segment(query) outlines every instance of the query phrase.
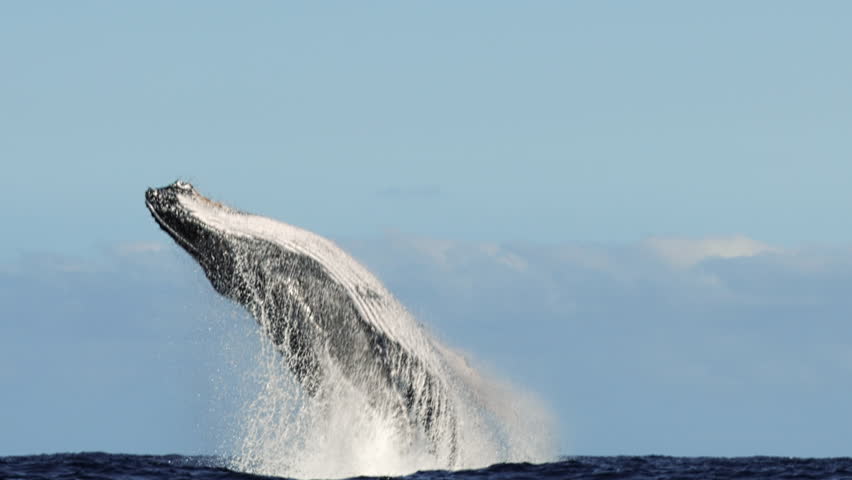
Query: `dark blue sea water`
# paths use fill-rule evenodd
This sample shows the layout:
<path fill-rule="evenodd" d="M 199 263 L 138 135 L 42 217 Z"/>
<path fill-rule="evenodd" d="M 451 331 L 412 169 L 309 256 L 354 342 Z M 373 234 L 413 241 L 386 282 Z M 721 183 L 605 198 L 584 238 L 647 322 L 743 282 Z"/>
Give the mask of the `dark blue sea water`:
<path fill-rule="evenodd" d="M 425 471 L 398 478 L 417 480 L 448 479 L 459 480 L 588 479 L 672 480 L 677 479 L 852 479 L 852 458 L 811 459 L 768 457 L 718 458 L 693 458 L 654 456 L 619 456 L 615 457 L 568 457 L 558 462 L 539 464 L 498 464 L 484 469 L 455 471 Z M 157 456 L 96 453 L 65 454 L 0 457 L 0 479 L 111 479 L 132 480 L 155 479 L 250 479 L 273 478 L 232 471 L 227 466 L 227 460 L 216 457 L 193 457 L 174 455 Z M 365 480 L 373 477 L 357 477 Z"/>

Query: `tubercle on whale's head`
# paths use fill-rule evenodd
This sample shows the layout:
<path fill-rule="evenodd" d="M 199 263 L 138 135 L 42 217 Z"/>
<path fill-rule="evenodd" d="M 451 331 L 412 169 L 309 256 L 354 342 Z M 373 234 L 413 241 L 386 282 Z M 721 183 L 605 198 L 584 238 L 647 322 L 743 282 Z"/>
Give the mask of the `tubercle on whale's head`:
<path fill-rule="evenodd" d="M 236 256 L 237 247 L 227 235 L 199 219 L 181 200 L 186 199 L 198 200 L 223 209 L 228 208 L 204 197 L 189 183 L 178 180 L 172 184 L 161 188 L 150 188 L 146 190 L 145 197 L 146 205 L 158 225 L 199 263 L 213 286 L 220 294 L 234 298 L 244 290 Z"/>

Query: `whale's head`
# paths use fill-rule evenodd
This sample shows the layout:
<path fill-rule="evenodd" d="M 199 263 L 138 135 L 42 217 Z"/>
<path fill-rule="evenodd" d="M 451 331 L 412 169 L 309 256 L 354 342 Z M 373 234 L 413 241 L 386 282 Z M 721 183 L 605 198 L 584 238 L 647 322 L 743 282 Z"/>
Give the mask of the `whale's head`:
<path fill-rule="evenodd" d="M 159 226 L 199 263 L 213 286 L 220 294 L 231 297 L 236 297 L 241 289 L 238 260 L 239 240 L 208 221 L 203 220 L 200 210 L 213 211 L 225 215 L 242 215 L 242 213 L 208 199 L 200 194 L 190 183 L 177 181 L 163 188 L 149 188 L 145 194 L 146 205 Z"/>

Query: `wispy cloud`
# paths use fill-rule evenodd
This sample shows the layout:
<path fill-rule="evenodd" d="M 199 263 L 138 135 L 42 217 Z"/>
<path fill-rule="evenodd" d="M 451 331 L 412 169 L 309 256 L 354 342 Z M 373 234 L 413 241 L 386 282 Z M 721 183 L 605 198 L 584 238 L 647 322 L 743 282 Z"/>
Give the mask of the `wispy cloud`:
<path fill-rule="evenodd" d="M 651 237 L 643 243 L 665 260 L 677 267 L 690 267 L 708 258 L 720 258 L 724 259 L 755 256 L 760 254 L 781 252 L 780 248 L 771 246 L 741 235 L 722 237 L 711 237 L 694 239 L 678 237 Z"/>
<path fill-rule="evenodd" d="M 130 243 L 120 244 L 115 247 L 115 252 L 121 255 L 128 255 L 144 253 L 154 253 L 163 251 L 167 248 L 166 244 L 157 242 L 138 242 L 136 243 Z"/>

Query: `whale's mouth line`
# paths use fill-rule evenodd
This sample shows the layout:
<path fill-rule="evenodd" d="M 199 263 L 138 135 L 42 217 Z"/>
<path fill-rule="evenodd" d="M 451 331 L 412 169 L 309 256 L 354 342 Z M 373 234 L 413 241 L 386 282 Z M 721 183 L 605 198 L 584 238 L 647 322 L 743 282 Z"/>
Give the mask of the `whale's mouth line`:
<path fill-rule="evenodd" d="M 159 215 L 151 202 L 146 199 L 145 203 L 158 225 L 177 241 L 182 246 L 187 249 L 191 250 L 191 252 L 200 257 L 201 255 L 201 251 L 182 236 L 173 228 Z"/>

